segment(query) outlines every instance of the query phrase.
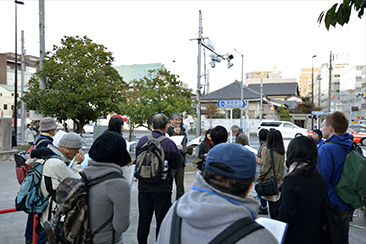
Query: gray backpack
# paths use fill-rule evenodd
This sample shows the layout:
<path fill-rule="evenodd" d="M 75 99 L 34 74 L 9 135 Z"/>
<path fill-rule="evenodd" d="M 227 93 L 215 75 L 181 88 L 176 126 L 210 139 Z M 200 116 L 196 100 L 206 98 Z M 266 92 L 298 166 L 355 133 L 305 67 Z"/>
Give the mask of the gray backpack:
<path fill-rule="evenodd" d="M 163 163 L 165 159 L 165 155 L 164 150 L 160 143 L 167 138 L 165 136 L 161 136 L 156 139 L 151 135 L 148 135 L 148 140 L 142 147 L 136 156 L 135 165 L 136 163 L 136 168 L 135 177 L 143 182 L 152 183 L 156 183 L 160 181 L 162 177 Z"/>

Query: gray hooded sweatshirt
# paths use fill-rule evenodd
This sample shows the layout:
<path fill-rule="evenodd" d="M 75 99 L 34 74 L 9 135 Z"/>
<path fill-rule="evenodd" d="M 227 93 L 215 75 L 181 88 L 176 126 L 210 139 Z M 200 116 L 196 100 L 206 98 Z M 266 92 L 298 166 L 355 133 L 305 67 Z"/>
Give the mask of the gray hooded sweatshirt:
<path fill-rule="evenodd" d="M 93 186 L 89 190 L 89 203 L 90 211 L 89 213 L 91 230 L 94 231 L 96 230 L 113 215 L 113 220 L 102 230 L 94 236 L 93 241 L 94 244 L 108 243 L 112 243 L 113 231 L 112 233 L 113 228 L 115 232 L 115 243 L 122 243 L 122 233 L 126 231 L 129 227 L 130 205 L 130 185 L 126 179 L 118 178 L 107 180 Z M 123 176 L 123 168 L 113 163 L 106 163 L 96 162 L 93 160 L 89 160 L 88 165 L 83 169 L 89 181 L 113 172 L 120 172 Z"/>
<path fill-rule="evenodd" d="M 253 199 L 236 196 L 226 193 L 220 191 L 208 184 L 198 172 L 193 187 L 211 191 L 224 197 L 235 201 L 245 205 L 248 209 L 240 205 L 235 204 L 214 194 L 197 190 L 191 189 L 180 198 L 177 208 L 177 215 L 182 218 L 181 239 L 181 244 L 204 243 L 208 243 L 235 221 L 245 217 L 252 216 L 249 209 L 256 219 L 259 208 L 259 204 Z M 267 229 L 259 229 L 246 236 L 237 243 L 260 243 L 267 244 L 278 243 L 274 236 Z M 178 202 L 175 202 L 165 217 L 161 226 L 157 243 L 164 244 L 169 243 L 173 210 Z"/>

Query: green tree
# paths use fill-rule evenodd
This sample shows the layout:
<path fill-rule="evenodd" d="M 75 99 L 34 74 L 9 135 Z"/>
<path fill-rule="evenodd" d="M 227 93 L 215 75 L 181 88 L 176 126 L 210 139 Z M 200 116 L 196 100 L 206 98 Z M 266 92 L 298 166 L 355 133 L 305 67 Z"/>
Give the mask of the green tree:
<path fill-rule="evenodd" d="M 318 19 L 318 23 L 320 24 L 324 17 L 324 24 L 328 31 L 330 27 L 331 26 L 335 27 L 338 23 L 342 26 L 347 23 L 348 23 L 351 15 L 352 7 L 357 13 L 358 11 L 358 17 L 361 18 L 364 14 L 364 13 L 366 6 L 366 1 L 364 0 L 343 0 L 343 3 L 337 3 L 332 6 L 329 10 L 321 12 Z"/>
<path fill-rule="evenodd" d="M 287 121 L 291 121 L 291 117 L 290 116 L 289 111 L 282 106 L 281 107 L 277 107 L 278 113 L 279 117 L 280 115 L 280 120 Z"/>
<path fill-rule="evenodd" d="M 60 121 L 68 119 L 72 119 L 77 126 L 77 133 L 81 133 L 84 125 L 91 121 L 96 122 L 98 118 L 105 116 L 118 110 L 118 102 L 125 100 L 122 92 L 126 89 L 126 85 L 122 78 L 112 66 L 113 58 L 112 53 L 107 51 L 103 45 L 93 43 L 92 40 L 85 36 L 82 38 L 65 36 L 61 41 L 61 46 L 53 46 L 52 52 L 46 52 L 43 69 L 37 72 L 30 80 L 28 90 L 22 99 L 26 102 L 28 109 L 35 110 L 43 115 L 54 116 Z M 46 89 L 42 90 L 39 89 L 39 77 L 46 77 Z"/>
<path fill-rule="evenodd" d="M 233 115 L 232 115 L 234 119 L 240 119 L 240 108 L 234 108 L 233 111 Z M 244 117 L 244 114 L 243 115 Z"/>
<path fill-rule="evenodd" d="M 172 74 L 167 69 L 162 69 L 158 70 L 150 70 L 148 75 L 139 80 L 134 80 L 130 82 L 130 88 L 126 93 L 127 102 L 120 103 L 120 109 L 121 113 L 129 116 L 130 136 L 131 137 L 133 130 L 138 127 L 145 127 L 151 130 L 152 128 L 152 116 L 158 113 L 163 113 L 169 117 L 171 113 L 175 112 L 177 113 L 181 113 L 192 110 L 192 100 L 191 98 L 192 94 L 190 90 L 183 88 L 183 84 L 178 75 Z"/>

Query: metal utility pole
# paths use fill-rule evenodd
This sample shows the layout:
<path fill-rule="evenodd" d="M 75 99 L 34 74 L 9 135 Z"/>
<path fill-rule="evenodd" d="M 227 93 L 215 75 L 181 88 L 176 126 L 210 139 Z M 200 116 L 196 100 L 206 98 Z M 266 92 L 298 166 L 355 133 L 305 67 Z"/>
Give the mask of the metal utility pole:
<path fill-rule="evenodd" d="M 329 80 L 328 97 L 328 113 L 332 112 L 331 111 L 330 106 L 331 108 L 331 98 L 332 100 L 331 93 L 331 89 L 332 73 L 332 51 L 330 51 L 329 69 Z"/>
<path fill-rule="evenodd" d="M 14 62 L 15 68 L 15 74 L 14 93 L 14 129 L 16 139 L 17 137 L 17 110 L 18 104 L 17 106 L 17 101 L 18 95 L 17 97 L 18 91 L 17 87 L 18 85 L 18 64 L 17 45 L 17 5 L 19 4 L 23 5 L 25 4 L 21 1 L 14 0 L 15 4 L 15 64 Z"/>
<path fill-rule="evenodd" d="M 316 56 L 317 55 L 313 55 L 312 58 L 312 95 L 311 97 L 312 101 L 311 99 L 312 105 L 312 111 L 314 111 L 314 61 L 313 61 Z M 311 118 L 312 124 L 312 130 L 314 130 L 314 123 L 313 114 Z"/>
<path fill-rule="evenodd" d="M 243 101 L 243 77 L 244 61 L 244 55 L 242 54 L 234 48 L 234 50 L 242 57 L 242 61 L 241 78 L 241 101 Z M 243 107 L 241 107 L 240 110 L 240 128 L 244 129 L 243 128 L 243 124 L 244 126 L 243 119 Z"/>
<path fill-rule="evenodd" d="M 199 12 L 199 20 L 198 39 L 198 54 L 197 63 L 198 67 L 197 76 L 197 91 L 196 91 L 198 103 L 197 104 L 197 111 L 196 130 L 196 137 L 202 136 L 201 135 L 201 96 L 200 92 L 201 88 L 200 80 L 201 76 L 201 50 L 202 44 L 201 40 L 202 36 L 202 14 L 200 9 Z"/>
<path fill-rule="evenodd" d="M 24 39 L 24 30 L 22 30 L 21 33 L 21 97 L 23 97 L 24 93 L 24 76 L 25 62 L 25 58 Z M 23 100 L 21 102 L 21 145 L 24 145 L 25 137 L 25 104 Z"/>
<path fill-rule="evenodd" d="M 44 0 L 39 0 L 39 25 L 40 45 L 40 58 L 39 69 L 41 70 L 43 67 L 43 63 L 45 55 L 45 17 L 44 4 Z M 39 87 L 40 89 L 44 89 L 46 88 L 46 84 L 45 79 L 44 77 L 40 77 L 39 83 Z"/>

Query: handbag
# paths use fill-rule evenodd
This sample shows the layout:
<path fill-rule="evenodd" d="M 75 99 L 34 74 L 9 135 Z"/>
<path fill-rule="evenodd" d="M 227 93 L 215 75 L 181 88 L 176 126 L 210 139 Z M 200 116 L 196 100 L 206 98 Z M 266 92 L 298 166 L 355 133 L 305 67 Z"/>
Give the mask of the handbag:
<path fill-rule="evenodd" d="M 271 157 L 272 161 L 272 165 L 274 177 L 274 179 L 258 183 L 255 187 L 255 191 L 259 194 L 257 195 L 264 196 L 277 195 L 278 193 L 278 189 L 276 181 L 276 177 L 274 164 L 273 153 L 272 149 L 270 149 Z"/>
<path fill-rule="evenodd" d="M 343 242 L 343 235 L 340 208 L 338 205 L 335 205 L 330 203 L 328 194 L 326 191 L 326 201 L 321 211 L 321 242 L 319 243 L 326 244 L 342 244 Z"/>

